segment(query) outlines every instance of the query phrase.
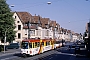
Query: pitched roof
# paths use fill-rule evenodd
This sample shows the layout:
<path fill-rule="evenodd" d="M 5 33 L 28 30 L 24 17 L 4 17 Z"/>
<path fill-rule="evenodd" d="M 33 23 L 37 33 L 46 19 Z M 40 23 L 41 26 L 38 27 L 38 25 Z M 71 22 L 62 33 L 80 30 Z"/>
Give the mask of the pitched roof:
<path fill-rule="evenodd" d="M 60 31 L 64 32 L 64 27 L 63 29 L 61 26 Z"/>
<path fill-rule="evenodd" d="M 41 18 L 40 20 L 42 24 L 48 24 L 49 20 L 49 18 Z"/>
<path fill-rule="evenodd" d="M 32 15 L 30 13 L 26 12 L 16 12 L 16 13 L 22 22 L 23 23 L 27 22 L 31 20 L 32 20 Z"/>
<path fill-rule="evenodd" d="M 44 18 L 40 17 L 40 21 L 42 25 L 42 28 L 47 28 L 46 25 L 48 25 L 49 21 L 49 18 Z"/>
<path fill-rule="evenodd" d="M 40 16 L 38 15 L 39 16 L 34 15 L 36 16 L 32 16 L 33 22 L 34 23 L 38 23 L 39 19 L 40 21 Z"/>
<path fill-rule="evenodd" d="M 77 33 L 74 34 L 77 36 L 79 36 L 79 34 Z"/>
<path fill-rule="evenodd" d="M 56 27 L 56 21 L 51 21 L 50 26 L 52 27 Z"/>
<path fill-rule="evenodd" d="M 64 29 L 64 32 L 67 32 L 67 29 Z"/>
<path fill-rule="evenodd" d="M 57 25 L 59 29 L 60 27 L 59 23 L 58 22 Z"/>
<path fill-rule="evenodd" d="M 67 33 L 71 33 L 71 30 L 68 30 Z"/>

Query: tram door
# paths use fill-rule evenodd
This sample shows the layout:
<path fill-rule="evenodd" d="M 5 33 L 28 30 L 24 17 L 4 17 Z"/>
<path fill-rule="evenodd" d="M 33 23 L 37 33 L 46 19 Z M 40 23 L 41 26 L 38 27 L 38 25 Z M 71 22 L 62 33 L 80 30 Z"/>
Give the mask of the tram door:
<path fill-rule="evenodd" d="M 54 49 L 54 40 L 51 41 L 52 49 Z"/>

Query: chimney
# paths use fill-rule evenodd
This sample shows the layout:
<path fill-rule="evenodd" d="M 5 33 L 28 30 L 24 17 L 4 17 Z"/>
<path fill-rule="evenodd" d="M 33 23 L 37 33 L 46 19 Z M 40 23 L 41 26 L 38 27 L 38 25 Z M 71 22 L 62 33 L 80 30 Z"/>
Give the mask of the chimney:
<path fill-rule="evenodd" d="M 36 17 L 36 14 L 35 15 Z"/>

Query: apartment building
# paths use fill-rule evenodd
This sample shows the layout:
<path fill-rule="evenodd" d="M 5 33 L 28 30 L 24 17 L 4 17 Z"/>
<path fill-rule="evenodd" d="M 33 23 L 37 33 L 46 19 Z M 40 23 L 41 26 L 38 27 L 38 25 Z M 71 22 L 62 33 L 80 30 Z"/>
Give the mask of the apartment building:
<path fill-rule="evenodd" d="M 75 37 L 76 35 L 72 37 L 72 35 L 71 30 L 68 30 L 61 27 L 60 26 L 56 21 L 51 20 L 48 18 L 43 18 L 40 16 L 35 14 L 33 17 L 30 13 L 26 12 L 14 12 L 13 18 L 15 19 L 15 24 L 16 28 L 14 30 L 16 31 L 16 35 L 15 40 L 16 42 L 20 42 L 24 39 L 32 38 L 33 39 L 39 39 L 37 38 L 44 39 L 50 39 L 50 38 L 58 40 L 62 40 L 63 39 L 67 41 L 71 41 L 73 39 L 77 39 L 77 37 Z"/>

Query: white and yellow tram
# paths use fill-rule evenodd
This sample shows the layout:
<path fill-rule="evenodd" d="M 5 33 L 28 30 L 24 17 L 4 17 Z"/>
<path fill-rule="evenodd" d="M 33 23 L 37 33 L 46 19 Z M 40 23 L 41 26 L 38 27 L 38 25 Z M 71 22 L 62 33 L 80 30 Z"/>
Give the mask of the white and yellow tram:
<path fill-rule="evenodd" d="M 30 39 L 26 40 L 23 40 L 21 44 L 21 52 L 24 56 L 29 55 L 33 56 L 33 55 L 42 53 L 46 51 L 51 50 L 55 48 L 55 40 L 51 39 Z"/>
<path fill-rule="evenodd" d="M 58 48 L 62 46 L 62 41 L 55 41 L 54 46 L 54 48 Z"/>

